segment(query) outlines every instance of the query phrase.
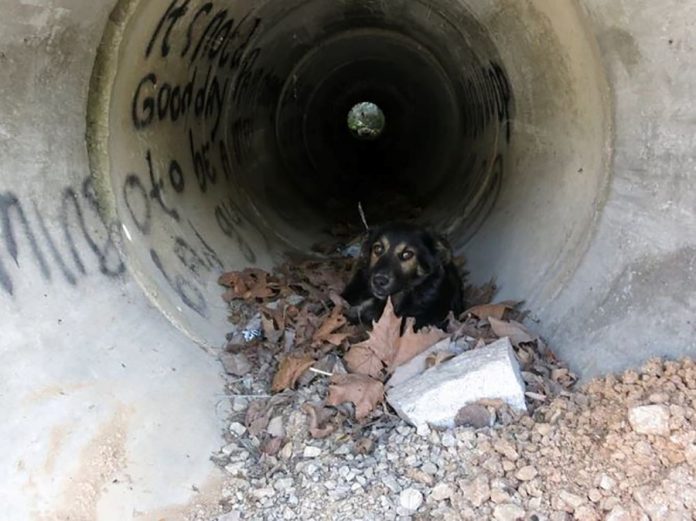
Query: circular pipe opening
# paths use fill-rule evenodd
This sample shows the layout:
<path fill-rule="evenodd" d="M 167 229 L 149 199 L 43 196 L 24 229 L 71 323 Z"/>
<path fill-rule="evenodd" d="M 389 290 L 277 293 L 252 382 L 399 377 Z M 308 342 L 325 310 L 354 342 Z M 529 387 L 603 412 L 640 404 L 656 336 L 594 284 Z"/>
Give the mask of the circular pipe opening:
<path fill-rule="evenodd" d="M 370 222 L 415 218 L 448 234 L 457 250 L 466 254 L 474 280 L 496 277 L 504 295 L 524 299 L 536 314 L 553 313 L 552 300 L 580 260 L 604 196 L 610 136 L 606 85 L 595 46 L 573 1 L 532 1 L 519 5 L 501 1 L 437 0 L 327 2 L 319 0 L 227 0 L 214 3 L 197 0 L 122 0 L 113 12 L 97 60 L 90 100 L 90 153 L 103 210 L 123 223 L 123 250 L 133 273 L 151 298 L 172 321 L 201 343 L 220 344 L 227 311 L 215 280 L 221 271 L 249 266 L 272 267 L 291 251 L 309 252 L 337 223 L 359 223 L 357 207 L 361 203 Z M 372 122 L 362 104 L 367 100 L 383 113 Z M 360 119 L 348 116 L 356 106 L 364 109 Z"/>
<path fill-rule="evenodd" d="M 383 134 L 386 123 L 386 119 L 382 110 L 377 104 L 370 102 L 360 102 L 353 106 L 348 113 L 346 122 L 349 130 L 355 138 L 372 141 L 377 139 Z"/>

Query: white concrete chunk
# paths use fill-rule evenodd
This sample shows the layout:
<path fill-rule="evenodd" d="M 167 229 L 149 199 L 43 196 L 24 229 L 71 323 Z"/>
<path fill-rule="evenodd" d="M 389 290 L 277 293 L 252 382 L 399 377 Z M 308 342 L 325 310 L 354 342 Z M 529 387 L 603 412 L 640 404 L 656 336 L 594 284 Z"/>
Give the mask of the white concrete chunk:
<path fill-rule="evenodd" d="M 484 348 L 466 352 L 449 361 L 425 371 L 424 373 L 390 389 L 387 393 L 387 401 L 403 419 L 419 428 L 428 424 L 442 428 L 453 427 L 456 414 L 464 406 L 482 399 L 501 399 L 517 411 L 526 411 L 524 394 L 525 388 L 512 347 L 508 339 L 504 338 Z"/>

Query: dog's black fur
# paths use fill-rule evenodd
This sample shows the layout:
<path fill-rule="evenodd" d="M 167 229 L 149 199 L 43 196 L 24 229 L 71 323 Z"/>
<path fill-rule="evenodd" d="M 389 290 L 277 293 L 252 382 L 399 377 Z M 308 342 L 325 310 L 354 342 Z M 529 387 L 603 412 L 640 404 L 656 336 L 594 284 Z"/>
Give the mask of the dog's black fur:
<path fill-rule="evenodd" d="M 346 315 L 351 322 L 369 323 L 379 319 L 385 306 L 387 298 L 391 297 L 397 315 L 401 317 L 414 317 L 416 330 L 428 325 L 443 326 L 450 312 L 459 315 L 463 310 L 463 296 L 462 279 L 452 259 L 451 248 L 445 239 L 418 226 L 404 223 L 391 223 L 370 231 L 364 243 L 355 273 L 341 296 L 351 305 Z"/>

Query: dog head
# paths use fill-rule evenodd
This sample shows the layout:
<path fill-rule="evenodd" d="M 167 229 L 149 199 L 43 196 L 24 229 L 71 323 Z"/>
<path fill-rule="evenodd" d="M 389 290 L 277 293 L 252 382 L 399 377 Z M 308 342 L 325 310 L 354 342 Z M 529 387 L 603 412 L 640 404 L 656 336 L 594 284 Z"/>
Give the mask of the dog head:
<path fill-rule="evenodd" d="M 445 239 L 415 225 L 400 223 L 394 223 L 377 228 L 370 233 L 363 249 L 363 259 L 367 267 L 368 285 L 373 296 L 381 300 L 395 294 L 413 289 L 435 272 L 442 270 L 444 265 L 451 262 L 451 250 Z"/>

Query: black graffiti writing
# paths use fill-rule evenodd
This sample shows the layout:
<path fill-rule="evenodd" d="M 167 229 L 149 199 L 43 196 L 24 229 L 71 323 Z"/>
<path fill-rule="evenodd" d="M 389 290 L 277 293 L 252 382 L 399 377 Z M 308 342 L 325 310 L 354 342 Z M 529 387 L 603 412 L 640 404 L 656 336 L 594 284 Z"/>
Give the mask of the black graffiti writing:
<path fill-rule="evenodd" d="M 208 318 L 208 309 L 204 296 L 200 290 L 188 279 L 179 274 L 172 275 L 166 271 L 159 255 L 154 249 L 150 249 L 150 254 L 152 261 L 173 290 L 174 290 L 185 305 L 204 318 Z"/>
<path fill-rule="evenodd" d="M 189 129 L 188 133 L 191 157 L 193 164 L 195 176 L 200 190 L 204 193 L 207 191 L 208 183 L 215 184 L 217 180 L 217 171 L 211 162 L 209 155 L 210 147 L 210 143 L 204 143 L 199 147 L 196 143 L 194 138 L 193 131 Z"/>
<path fill-rule="evenodd" d="M 251 263 L 256 262 L 256 255 L 237 228 L 243 225 L 243 220 L 236 204 L 232 200 L 228 200 L 218 205 L 215 209 L 215 214 L 216 220 L 221 231 L 228 237 L 234 240 L 237 244 L 242 254 L 247 261 Z"/>
<path fill-rule="evenodd" d="M 152 210 L 150 205 L 148 193 L 138 175 L 132 173 L 127 175 L 123 188 L 123 197 L 133 222 L 139 231 L 144 235 L 148 235 L 150 231 L 152 220 Z"/>
<path fill-rule="evenodd" d="M 160 177 L 156 177 L 152 162 L 151 150 L 147 150 L 146 155 L 146 159 L 148 166 L 149 177 L 151 184 L 150 197 L 154 200 L 158 202 L 162 210 L 170 217 L 177 221 L 180 219 L 179 215 L 176 209 L 168 208 L 163 199 L 164 187 L 164 180 Z M 183 181 L 183 172 L 181 178 Z"/>
<path fill-rule="evenodd" d="M 248 158 L 248 156 L 252 146 L 252 139 L 254 128 L 253 120 L 249 118 L 245 118 L 234 121 L 231 127 L 232 148 L 237 162 L 240 166 L 244 164 Z"/>
<path fill-rule="evenodd" d="M 217 75 L 212 75 L 212 69 L 208 68 L 204 81 L 201 85 L 197 85 L 196 81 L 199 76 L 196 68 L 193 72 L 191 78 L 186 84 L 173 86 L 167 82 L 159 82 L 158 76 L 152 72 L 145 75 L 139 82 L 132 99 L 131 108 L 131 116 L 134 127 L 138 130 L 146 129 L 157 120 L 161 122 L 168 120 L 174 123 L 182 116 L 192 110 L 197 119 L 212 120 L 212 125 L 210 133 L 211 140 L 215 140 L 218 132 L 225 101 L 230 85 L 230 79 L 220 80 Z"/>
<path fill-rule="evenodd" d="M 181 5 L 177 5 L 177 0 L 173 0 L 165 12 L 160 19 L 156 28 L 146 48 L 145 57 L 149 57 L 165 24 L 170 22 L 162 38 L 161 47 L 161 56 L 166 57 L 170 51 L 169 37 L 177 22 L 187 13 L 190 0 L 184 0 Z"/>
<path fill-rule="evenodd" d="M 91 179 L 87 178 L 82 185 L 82 197 L 71 187 L 64 188 L 59 198 L 61 202 L 58 214 L 58 230 L 62 230 L 62 238 L 54 236 L 50 230 L 44 213 L 36 202 L 31 200 L 24 203 L 12 192 L 0 193 L 0 229 L 2 233 L 0 245 L 19 268 L 20 262 L 19 236 L 28 243 L 32 258 L 38 267 L 42 278 L 47 281 L 52 281 L 54 270 L 58 270 L 68 284 L 76 286 L 80 277 L 88 274 L 86 262 L 79 253 L 77 246 L 78 237 L 85 241 L 97 260 L 100 273 L 109 277 L 117 277 L 123 274 L 126 268 L 122 261 L 116 245 L 118 226 L 104 226 L 105 240 L 100 244 L 94 234 L 94 229 L 87 226 L 85 218 L 86 209 L 92 211 L 97 218 L 95 222 L 101 222 L 93 194 Z M 14 283 L 3 260 L 0 255 L 0 287 L 7 294 L 14 295 Z M 28 212 L 24 209 L 28 205 L 34 211 Z"/>
<path fill-rule="evenodd" d="M 23 234 L 28 241 L 32 250 L 34 258 L 38 263 L 41 273 L 45 278 L 50 280 L 50 272 L 47 261 L 38 245 L 33 229 L 30 225 L 23 207 L 18 198 L 13 194 L 8 192 L 0 195 L 0 227 L 4 241 L 5 248 L 17 266 L 19 266 L 18 253 L 19 253 L 16 232 L 12 217 L 13 213 L 16 215 L 23 230 Z M 5 290 L 11 294 L 13 291 L 13 284 L 0 258 L 0 282 Z"/>

